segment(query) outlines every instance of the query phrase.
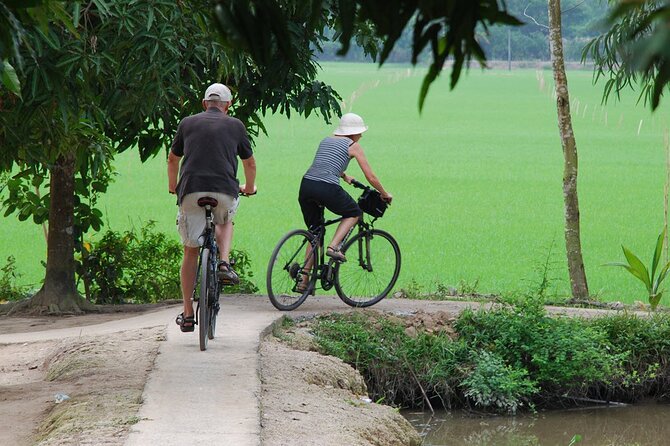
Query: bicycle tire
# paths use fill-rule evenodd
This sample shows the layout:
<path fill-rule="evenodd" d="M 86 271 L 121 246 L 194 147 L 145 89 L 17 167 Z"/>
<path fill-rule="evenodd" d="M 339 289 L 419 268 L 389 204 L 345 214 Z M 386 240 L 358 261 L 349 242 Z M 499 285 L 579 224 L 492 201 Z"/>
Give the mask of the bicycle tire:
<path fill-rule="evenodd" d="M 391 291 L 399 276 L 401 264 L 401 256 L 400 249 L 395 239 L 387 232 L 376 229 L 360 232 L 350 239 L 341 250 L 347 258 L 346 262 L 336 264 L 334 274 L 334 282 L 337 294 L 343 302 L 353 307 L 367 307 L 375 304 L 384 298 Z"/>
<path fill-rule="evenodd" d="M 200 265 L 200 283 L 198 308 L 199 316 L 198 324 L 199 330 L 199 342 L 200 350 L 203 351 L 207 349 L 209 326 L 209 301 L 208 297 L 210 280 L 208 272 L 209 268 L 209 262 L 210 252 L 209 248 L 203 248 L 201 252 Z"/>
<path fill-rule="evenodd" d="M 305 254 L 313 235 L 305 230 L 298 229 L 291 231 L 282 237 L 272 252 L 268 266 L 266 277 L 268 296 L 274 307 L 282 311 L 290 311 L 300 306 L 315 287 L 318 255 L 318 246 L 314 247 L 310 255 L 315 260 L 309 274 L 308 285 L 305 290 L 301 292 L 297 288 L 302 277 L 300 273 L 307 261 Z"/>
<path fill-rule="evenodd" d="M 208 269 L 209 278 L 208 285 L 208 338 L 211 340 L 215 338 L 217 317 L 219 309 L 219 284 L 217 275 L 218 263 L 217 259 L 218 254 L 215 250 L 210 253 L 210 265 Z"/>

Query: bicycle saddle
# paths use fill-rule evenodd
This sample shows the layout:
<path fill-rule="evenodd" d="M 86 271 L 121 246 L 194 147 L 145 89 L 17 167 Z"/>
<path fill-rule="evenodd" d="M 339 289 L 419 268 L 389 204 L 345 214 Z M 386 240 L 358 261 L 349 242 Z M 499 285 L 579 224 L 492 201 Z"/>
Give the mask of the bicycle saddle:
<path fill-rule="evenodd" d="M 201 207 L 210 206 L 213 208 L 217 206 L 218 202 L 215 198 L 206 196 L 198 199 L 197 204 Z"/>

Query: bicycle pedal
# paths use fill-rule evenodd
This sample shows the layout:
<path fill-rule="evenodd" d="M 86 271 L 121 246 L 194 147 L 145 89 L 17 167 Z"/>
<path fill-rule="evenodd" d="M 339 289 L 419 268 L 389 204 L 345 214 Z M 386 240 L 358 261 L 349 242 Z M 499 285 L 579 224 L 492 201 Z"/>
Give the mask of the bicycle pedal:
<path fill-rule="evenodd" d="M 232 286 L 239 285 L 239 281 L 224 280 L 220 280 L 222 281 L 219 281 L 220 286 Z"/>

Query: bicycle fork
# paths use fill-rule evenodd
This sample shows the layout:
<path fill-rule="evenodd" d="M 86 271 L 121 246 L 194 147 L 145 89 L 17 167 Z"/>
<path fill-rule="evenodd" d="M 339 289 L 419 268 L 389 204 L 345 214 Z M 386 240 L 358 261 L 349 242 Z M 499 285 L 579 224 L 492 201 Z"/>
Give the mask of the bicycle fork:
<path fill-rule="evenodd" d="M 372 237 L 370 233 L 365 233 L 364 236 L 358 239 L 358 261 L 360 266 L 365 270 L 369 272 L 373 272 L 373 270 L 370 258 L 370 241 Z"/>

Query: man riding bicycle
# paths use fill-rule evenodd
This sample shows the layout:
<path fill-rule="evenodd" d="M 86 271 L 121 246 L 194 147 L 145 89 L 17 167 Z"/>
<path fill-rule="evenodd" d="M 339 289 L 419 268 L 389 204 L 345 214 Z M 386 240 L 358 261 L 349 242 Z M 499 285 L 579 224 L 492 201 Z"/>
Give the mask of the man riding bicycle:
<path fill-rule="evenodd" d="M 180 122 L 168 158 L 168 188 L 170 193 L 177 195 L 179 210 L 177 218 L 178 229 L 184 249 L 184 254 L 180 272 L 181 287 L 184 309 L 176 320 L 183 332 L 194 332 L 195 321 L 191 299 L 196 278 L 200 236 L 205 226 L 205 213 L 197 204 L 199 197 L 210 196 L 219 202 L 213 212 L 217 243 L 220 248 L 219 278 L 225 283 L 234 284 L 239 283 L 239 278 L 230 265 L 229 257 L 233 235 L 233 219 L 237 210 L 239 193 L 250 195 L 255 193 L 256 164 L 246 130 L 241 121 L 227 114 L 232 101 L 232 95 L 227 86 L 216 82 L 207 88 L 202 104 L 204 111 L 185 118 Z M 242 160 L 246 183 L 240 187 L 237 179 L 238 157 Z"/>

